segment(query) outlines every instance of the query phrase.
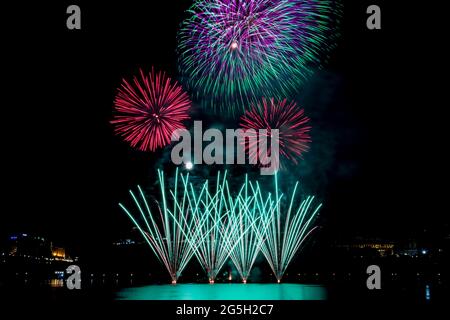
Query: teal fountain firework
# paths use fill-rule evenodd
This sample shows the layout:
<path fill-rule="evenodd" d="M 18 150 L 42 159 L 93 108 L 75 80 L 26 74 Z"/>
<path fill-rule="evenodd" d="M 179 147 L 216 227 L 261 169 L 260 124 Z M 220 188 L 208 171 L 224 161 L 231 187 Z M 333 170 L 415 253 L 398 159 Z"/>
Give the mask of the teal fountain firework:
<path fill-rule="evenodd" d="M 296 197 L 295 197 L 298 187 L 298 181 L 295 185 L 286 213 L 281 207 L 280 201 L 277 201 L 277 206 L 273 217 L 265 235 L 265 241 L 263 241 L 261 250 L 272 270 L 279 284 L 289 264 L 310 234 L 317 228 L 311 225 L 322 205 L 313 206 L 314 196 L 309 196 L 305 199 L 301 201 L 299 206 L 294 205 Z M 275 175 L 275 186 L 276 198 L 279 199 L 278 190 L 278 181 Z"/>
<path fill-rule="evenodd" d="M 223 175 L 219 172 L 215 183 L 206 180 L 199 186 L 189 181 L 189 174 L 181 174 L 176 171 L 173 186 L 167 189 L 163 171 L 158 170 L 158 177 L 160 188 L 160 201 L 150 201 L 139 185 L 137 193 L 130 191 L 135 207 L 135 215 L 121 203 L 119 205 L 132 221 L 160 262 L 166 267 L 174 285 L 191 259 L 195 256 L 207 275 L 210 283 L 214 283 L 215 279 L 226 262 L 231 259 L 239 274 L 243 283 L 247 282 L 254 264 L 261 252 L 269 264 L 278 282 L 280 282 L 288 266 L 304 243 L 305 239 L 315 230 L 313 222 L 322 206 L 314 204 L 314 197 L 309 196 L 301 201 L 296 202 L 297 182 L 286 209 L 283 204 L 283 195 L 279 193 L 277 175 L 275 175 L 275 193 L 263 192 L 258 182 L 249 181 L 247 176 L 239 189 L 234 192 L 230 188 L 226 170 Z"/>

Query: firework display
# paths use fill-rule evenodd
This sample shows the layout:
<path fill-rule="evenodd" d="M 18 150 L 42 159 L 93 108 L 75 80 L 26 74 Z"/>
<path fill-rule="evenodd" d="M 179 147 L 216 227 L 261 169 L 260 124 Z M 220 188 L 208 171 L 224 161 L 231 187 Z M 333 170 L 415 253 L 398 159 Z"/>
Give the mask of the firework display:
<path fill-rule="evenodd" d="M 127 317 L 139 316 L 133 305 L 149 306 L 143 316 L 153 318 L 247 318 L 251 316 L 286 319 L 313 311 L 314 316 L 336 307 L 350 313 L 355 305 L 365 307 L 359 316 L 378 310 L 385 314 L 398 305 L 403 315 L 417 306 L 433 307 L 450 300 L 450 215 L 446 214 L 444 188 L 431 183 L 431 177 L 444 177 L 445 118 L 437 113 L 444 109 L 443 84 L 437 74 L 445 74 L 445 40 L 444 7 L 427 2 L 326 0 L 181 0 L 105 2 L 107 1 L 41 1 L 4 8 L 5 32 L 2 43 L 6 55 L 2 120 L 5 167 L 2 180 L 6 187 L 0 224 L 0 299 L 7 301 L 1 310 L 14 316 L 19 310 L 7 302 L 51 301 L 51 309 L 41 308 L 45 314 L 59 316 L 81 308 L 84 301 L 131 304 Z M 54 313 L 54 309 L 70 300 L 70 309 Z"/>
<path fill-rule="evenodd" d="M 208 186 L 208 181 L 205 182 L 197 200 L 203 204 L 200 212 L 209 217 L 208 222 L 201 225 L 205 236 L 198 246 L 197 255 L 198 260 L 207 274 L 210 283 L 214 283 L 215 278 L 229 257 L 231 257 L 243 281 L 246 282 L 254 262 L 260 250 L 261 244 L 264 238 L 264 232 L 270 218 L 270 212 L 274 210 L 274 204 L 270 197 L 264 201 L 259 188 L 248 181 L 247 176 L 239 192 L 235 195 L 231 194 L 226 175 L 221 178 L 219 173 L 214 191 L 210 192 Z"/>
<path fill-rule="evenodd" d="M 278 201 L 274 219 L 272 220 L 267 232 L 265 241 L 263 242 L 261 250 L 269 264 L 276 278 L 278 283 L 280 283 L 287 267 L 310 234 L 314 231 L 315 227 L 312 227 L 312 223 L 322 205 L 320 204 L 316 206 L 313 205 L 314 200 L 314 196 L 309 196 L 301 202 L 298 206 L 294 204 L 296 193 L 298 186 L 298 181 L 294 187 L 289 206 L 285 213 Z M 276 198 L 279 199 L 278 190 L 278 182 L 276 174 L 275 177 L 275 188 Z"/>
<path fill-rule="evenodd" d="M 151 73 L 147 76 L 141 69 L 139 77 L 135 77 L 131 83 L 124 78 L 114 102 L 115 106 L 115 111 L 114 120 L 110 121 L 115 125 L 115 133 L 121 136 L 134 147 L 142 151 L 154 151 L 159 148 L 163 147 L 171 142 L 172 134 L 176 133 L 176 129 L 184 129 L 183 121 L 189 119 L 188 111 L 191 104 L 189 97 L 177 83 L 173 81 L 162 72 L 156 72 L 152 69 Z"/>
<path fill-rule="evenodd" d="M 179 129 L 186 129 L 183 122 L 188 119 L 192 101 L 203 108 L 202 115 L 217 122 L 217 117 L 212 118 L 209 110 L 226 118 L 224 125 L 239 118 L 239 129 L 234 133 L 242 147 L 239 151 L 242 160 L 245 151 L 251 164 L 258 164 L 262 174 L 275 174 L 275 193 L 270 193 L 256 181 L 251 182 L 246 174 L 243 182 L 219 172 L 216 177 L 204 178 L 176 172 L 173 184 L 166 186 L 163 171 L 157 170 L 161 201 L 155 201 L 152 195 L 146 195 L 139 186 L 137 195 L 130 191 L 137 215 L 125 205 L 120 206 L 136 226 L 153 252 L 164 265 L 175 285 L 190 260 L 196 259 L 211 284 L 220 279 L 223 266 L 229 261 L 233 264 L 243 283 L 247 283 L 258 257 L 264 256 L 279 283 L 287 268 L 314 228 L 313 221 L 322 205 L 315 205 L 313 196 L 298 199 L 296 184 L 288 206 L 279 192 L 276 172 L 282 167 L 296 165 L 309 149 L 311 128 L 309 119 L 303 110 L 294 100 L 305 81 L 320 67 L 335 43 L 338 33 L 335 28 L 340 16 L 340 0 L 195 0 L 178 32 L 178 72 L 184 88 L 161 72 L 140 73 L 130 81 L 124 79 L 114 100 L 115 112 L 112 122 L 116 133 L 136 149 L 143 151 L 154 151 L 168 145 Z M 192 152 L 191 130 L 184 136 L 173 138 L 184 138 L 171 152 L 172 162 L 177 149 L 182 151 L 187 160 Z M 205 135 L 199 135 L 194 125 L 194 158 L 201 154 Z M 223 138 L 215 129 L 214 141 L 218 146 Z M 189 160 L 184 170 L 197 171 Z M 232 160 L 230 153 L 214 149 L 214 155 L 226 154 Z"/>
<path fill-rule="evenodd" d="M 277 182 L 275 174 L 275 199 L 271 193 L 264 195 L 258 183 L 249 182 L 247 177 L 238 191 L 234 193 L 230 190 L 226 173 L 221 177 L 219 171 L 215 186 L 210 188 L 208 179 L 197 189 L 189 180 L 189 175 L 179 175 L 177 170 L 173 188 L 166 189 L 163 171 L 158 171 L 162 202 L 157 204 L 159 215 L 155 215 L 151 209 L 142 189 L 138 186 L 140 197 L 129 191 L 142 219 L 141 223 L 124 205 L 119 204 L 141 233 L 154 253 L 168 270 L 174 284 L 194 254 L 208 276 L 209 283 L 213 283 L 226 261 L 231 258 L 245 284 L 260 252 L 264 254 L 279 282 L 287 267 L 307 236 L 312 232 L 312 222 L 320 206 L 310 213 L 313 197 L 307 197 L 297 209 L 293 205 L 297 184 L 286 215 L 282 214 L 281 203 L 282 195 L 279 195 Z M 178 186 L 179 178 L 182 183 Z"/>
<path fill-rule="evenodd" d="M 190 16 L 182 25 L 179 35 L 179 70 L 185 83 L 197 98 L 201 99 L 204 107 L 232 115 L 240 114 L 250 105 L 265 96 L 280 99 L 287 97 L 298 90 L 302 83 L 320 66 L 334 45 L 336 34 L 334 21 L 339 19 L 339 4 L 334 0 L 253 0 L 249 1 L 235 0 L 197 0 L 188 12 Z"/>
<path fill-rule="evenodd" d="M 227 260 L 230 252 L 233 248 L 240 231 L 239 225 L 235 223 L 232 213 L 236 206 L 232 197 L 226 195 L 226 174 L 221 180 L 219 172 L 215 190 L 210 193 L 208 182 L 206 180 L 198 197 L 196 197 L 197 203 L 201 203 L 200 213 L 208 217 L 205 224 L 199 227 L 200 231 L 205 235 L 199 243 L 197 253 L 197 257 L 200 264 L 207 274 L 210 283 L 214 283 L 216 276 Z"/>
<path fill-rule="evenodd" d="M 157 202 L 157 208 L 159 215 L 153 214 L 145 195 L 138 185 L 139 195 L 137 198 L 131 190 L 130 193 L 144 223 L 140 223 L 127 209 L 123 204 L 118 204 L 130 218 L 141 233 L 152 250 L 168 271 L 174 285 L 178 278 L 195 252 L 195 242 L 202 236 L 194 226 L 200 226 L 205 220 L 198 221 L 198 215 L 194 216 L 191 212 L 187 202 L 188 194 L 188 187 L 187 180 L 183 179 L 182 195 L 178 198 L 178 172 L 175 177 L 175 187 L 169 191 L 173 203 L 173 207 L 169 207 L 168 201 L 166 193 L 164 175 L 162 171 L 158 171 L 159 182 L 161 190 L 162 206 Z"/>
<path fill-rule="evenodd" d="M 276 207 L 276 202 L 270 195 L 263 199 L 259 185 L 254 185 L 249 181 L 246 175 L 244 186 L 238 196 L 239 206 L 235 206 L 233 213 L 234 223 L 239 226 L 239 236 L 234 247 L 231 251 L 230 257 L 238 272 L 243 283 L 247 283 L 252 268 L 259 254 L 262 245 L 265 240 L 267 229 L 274 216 L 274 212 Z"/>
<path fill-rule="evenodd" d="M 297 159 L 302 157 L 303 153 L 308 151 L 311 140 L 309 133 L 312 127 L 308 125 L 310 119 L 305 116 L 303 109 L 299 108 L 295 102 L 289 102 L 285 99 L 279 102 L 272 98 L 268 100 L 264 98 L 256 104 L 241 117 L 240 125 L 245 131 L 248 139 L 241 139 L 241 143 L 244 147 L 252 163 L 267 163 L 267 158 L 271 156 L 271 150 L 269 146 L 266 151 L 259 147 L 262 137 L 267 141 L 272 138 L 271 130 L 278 129 L 277 142 L 280 161 L 284 159 L 297 164 Z M 263 134 L 259 129 L 265 129 Z M 254 129 L 249 131 L 248 129 Z"/>

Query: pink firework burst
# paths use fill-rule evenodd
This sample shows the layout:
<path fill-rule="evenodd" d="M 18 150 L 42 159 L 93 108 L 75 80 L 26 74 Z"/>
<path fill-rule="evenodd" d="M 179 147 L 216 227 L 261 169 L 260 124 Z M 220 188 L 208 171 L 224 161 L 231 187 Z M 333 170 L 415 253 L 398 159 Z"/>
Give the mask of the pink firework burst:
<path fill-rule="evenodd" d="M 271 141 L 274 137 L 272 130 L 278 129 L 278 135 L 279 157 L 273 157 L 276 159 L 287 159 L 297 164 L 302 155 L 309 150 L 309 144 L 311 140 L 309 133 L 311 126 L 308 125 L 310 119 L 305 114 L 303 109 L 299 108 L 295 102 L 289 102 L 285 99 L 279 102 L 273 98 L 269 100 L 263 98 L 262 101 L 251 107 L 241 118 L 240 126 L 244 131 L 248 140 L 241 139 L 241 144 L 244 144 L 246 152 L 248 155 L 251 163 L 267 163 L 267 157 L 271 157 Z M 260 147 L 260 143 L 267 146 L 267 151 Z M 264 142 L 260 141 L 263 136 Z M 266 131 L 260 132 L 261 129 Z"/>
<path fill-rule="evenodd" d="M 132 82 L 123 79 L 120 87 L 114 101 L 115 111 L 114 119 L 110 122 L 115 125 L 115 133 L 121 136 L 134 147 L 142 151 L 152 151 L 163 147 L 171 142 L 171 138 L 177 129 L 185 129 L 182 121 L 189 119 L 188 111 L 191 105 L 191 102 L 187 94 L 177 82 L 173 81 L 162 72 L 156 73 L 152 67 L 151 73 L 147 75 L 140 69 L 140 77 L 134 77 Z"/>

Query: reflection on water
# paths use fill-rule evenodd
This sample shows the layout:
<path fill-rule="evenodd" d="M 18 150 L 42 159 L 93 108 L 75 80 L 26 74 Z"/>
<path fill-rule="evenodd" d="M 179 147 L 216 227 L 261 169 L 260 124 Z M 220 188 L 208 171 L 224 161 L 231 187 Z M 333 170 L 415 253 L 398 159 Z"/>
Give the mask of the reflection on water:
<path fill-rule="evenodd" d="M 426 285 L 425 290 L 425 297 L 428 302 L 431 298 L 431 295 L 430 286 L 428 285 Z"/>
<path fill-rule="evenodd" d="M 386 281 L 383 289 L 379 292 L 370 291 L 363 285 L 366 279 L 356 279 L 345 281 L 325 281 L 317 285 L 293 284 L 289 283 L 275 284 L 252 283 L 245 285 L 241 283 L 218 283 L 211 285 L 203 283 L 195 284 L 182 283 L 177 285 L 149 285 L 150 281 L 148 276 L 137 277 L 135 273 L 122 276 L 116 273 L 110 274 L 100 273 L 96 274 L 86 274 L 82 279 L 82 286 L 81 295 L 88 297 L 95 296 L 103 296 L 115 299 L 166 300 L 178 300 L 182 299 L 193 300 L 201 299 L 214 300 L 265 300 L 296 300 L 363 301 L 370 301 L 375 299 L 379 301 L 408 301 L 434 303 L 449 301 L 450 286 L 445 277 L 430 281 L 426 279 L 417 280 L 396 276 L 396 280 Z M 2 293 L 10 297 L 14 292 L 19 296 L 26 294 L 44 296 L 49 294 L 53 297 L 60 296 L 64 297 L 74 292 L 67 289 L 66 282 L 67 275 L 61 274 L 44 279 L 25 272 L 12 277 L 0 284 L 0 301 Z"/>
<path fill-rule="evenodd" d="M 62 288 L 64 285 L 64 280 L 60 279 L 51 279 L 49 282 L 50 287 L 53 288 Z"/>
<path fill-rule="evenodd" d="M 117 294 L 117 299 L 122 300 L 327 300 L 327 291 L 323 286 L 317 285 L 287 284 L 184 284 L 179 284 L 177 285 L 154 285 L 139 287 L 122 289 Z"/>

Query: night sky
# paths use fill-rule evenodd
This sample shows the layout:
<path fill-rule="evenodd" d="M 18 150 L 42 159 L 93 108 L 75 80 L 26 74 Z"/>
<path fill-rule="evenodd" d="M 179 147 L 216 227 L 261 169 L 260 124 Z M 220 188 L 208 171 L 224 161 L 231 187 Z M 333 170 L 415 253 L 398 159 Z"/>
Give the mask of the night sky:
<path fill-rule="evenodd" d="M 65 26 L 67 1 L 56 4 L 17 5 L 5 12 L 8 28 L 2 42 L 4 81 L 2 85 L 2 208 L 0 218 L 0 236 L 21 231 L 40 234 L 80 250 L 97 250 L 128 233 L 133 226 L 116 204 L 128 200 L 128 189 L 138 185 L 152 185 L 155 179 L 155 165 L 161 162 L 164 152 L 146 153 L 135 151 L 113 134 L 111 123 L 114 96 L 123 76 L 130 78 L 141 68 L 148 71 L 153 66 L 176 78 L 176 33 L 191 0 L 164 1 L 121 1 L 115 4 L 105 1 L 75 1 L 82 9 L 82 31 L 68 31 Z M 436 33 L 429 32 L 410 10 L 410 1 L 363 1 L 345 0 L 340 42 L 324 69 L 317 72 L 298 95 L 300 102 L 312 119 L 313 126 L 311 151 L 291 176 L 299 178 L 325 202 L 321 221 L 325 227 L 321 236 L 332 239 L 349 238 L 360 235 L 399 239 L 412 236 L 424 228 L 438 228 L 449 222 L 449 216 L 438 205 L 444 198 L 444 188 L 432 181 L 436 178 L 445 183 L 445 173 L 439 168 L 447 163 L 441 153 L 449 143 L 443 143 L 445 118 L 438 115 L 447 105 L 435 100 L 439 90 L 434 83 L 441 72 L 439 61 L 446 53 L 436 49 L 435 44 L 443 39 Z M 382 9 L 382 30 L 370 31 L 365 28 L 365 10 L 369 4 L 379 4 Z M 202 120 L 202 114 L 198 113 L 192 120 Z"/>

